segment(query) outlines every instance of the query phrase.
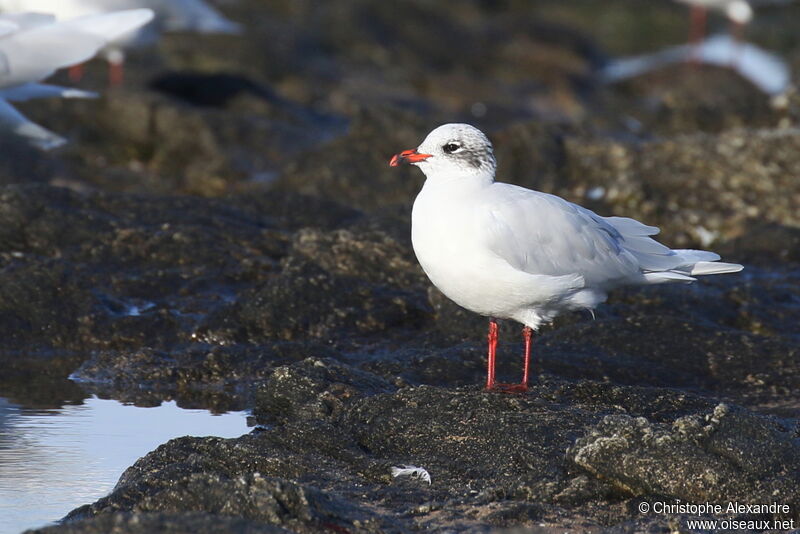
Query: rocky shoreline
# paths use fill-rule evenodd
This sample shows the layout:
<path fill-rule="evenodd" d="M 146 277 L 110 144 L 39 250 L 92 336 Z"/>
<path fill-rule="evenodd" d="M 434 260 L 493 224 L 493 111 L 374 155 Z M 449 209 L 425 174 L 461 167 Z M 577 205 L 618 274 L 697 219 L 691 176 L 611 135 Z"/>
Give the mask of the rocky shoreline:
<path fill-rule="evenodd" d="M 619 86 L 603 86 L 592 75 L 609 55 L 635 52 L 683 35 L 684 10 L 668 1 L 643 14 L 644 0 L 570 3 L 413 2 L 420 25 L 397 25 L 393 8 L 366 1 L 335 2 L 316 12 L 314 2 L 241 2 L 228 8 L 231 19 L 261 20 L 240 43 L 212 40 L 199 51 L 178 35 L 163 43 L 158 58 L 132 59 L 134 85 L 93 104 L 60 102 L 24 110 L 33 120 L 74 134 L 69 149 L 45 157 L 3 140 L 18 157 L 0 164 L 0 393 L 10 399 L 56 407 L 94 394 L 147 406 L 174 398 L 180 405 L 217 411 L 250 409 L 256 428 L 238 439 L 180 437 L 162 445 L 127 469 L 110 495 L 74 510 L 61 523 L 29 532 L 61 534 L 179 532 L 410 532 L 686 531 L 687 514 L 640 513 L 641 502 L 788 503 L 792 512 L 768 518 L 800 520 L 800 180 L 799 108 L 795 96 L 781 109 L 726 69 L 702 68 L 645 77 Z M 662 241 L 676 247 L 706 246 L 746 265 L 745 272 L 685 285 L 618 290 L 596 315 L 570 315 L 543 329 L 535 341 L 536 381 L 524 396 L 483 392 L 485 323 L 432 289 L 410 249 L 408 213 L 422 176 L 386 166 L 390 155 L 417 142 L 431 126 L 447 120 L 466 120 L 485 127 L 495 143 L 500 175 L 610 214 L 635 217 L 662 228 Z M 753 24 L 753 40 L 777 31 L 790 64 L 800 61 L 797 7 L 764 8 L 768 28 Z M 521 344 L 517 324 L 502 323 L 499 375 L 517 374 Z M 634 43 L 586 24 L 594 15 L 623 29 L 638 23 L 649 29 Z M 424 467 L 432 480 L 391 476 L 391 466 Z M 212 94 L 186 96 L 186 84 L 207 85 Z M 198 71 L 229 72 L 229 77 L 183 78 Z M 457 62 L 449 52 L 453 42 L 465 43 Z M 360 21 L 351 35 L 345 21 Z M 746 512 L 737 519 L 766 519 Z"/>

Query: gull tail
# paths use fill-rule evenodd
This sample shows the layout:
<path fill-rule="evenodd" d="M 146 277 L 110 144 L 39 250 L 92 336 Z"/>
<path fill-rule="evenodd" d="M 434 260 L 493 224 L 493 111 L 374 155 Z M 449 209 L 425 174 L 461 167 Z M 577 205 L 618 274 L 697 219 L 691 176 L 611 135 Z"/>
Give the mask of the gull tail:
<path fill-rule="evenodd" d="M 645 225 L 633 219 L 620 217 L 606 217 L 602 219 L 617 232 L 618 243 L 623 250 L 637 261 L 646 284 L 674 283 L 678 282 L 689 283 L 695 281 L 697 276 L 738 272 L 743 269 L 743 265 L 719 262 L 720 256 L 714 252 L 686 249 L 671 249 L 650 237 L 659 234 L 659 228 Z"/>
<path fill-rule="evenodd" d="M 695 276 L 700 276 L 717 274 L 734 273 L 742 270 L 743 266 L 738 264 L 719 262 L 720 256 L 712 252 L 686 249 L 676 249 L 671 251 L 679 264 L 672 268 L 664 271 L 645 272 L 644 277 L 648 282 L 653 284 L 673 282 L 691 282 L 696 280 Z"/>
<path fill-rule="evenodd" d="M 693 265 L 692 264 L 691 276 L 697 276 L 718 274 L 733 273 L 743 270 L 743 266 L 739 264 L 726 263 L 722 262 L 699 262 Z"/>

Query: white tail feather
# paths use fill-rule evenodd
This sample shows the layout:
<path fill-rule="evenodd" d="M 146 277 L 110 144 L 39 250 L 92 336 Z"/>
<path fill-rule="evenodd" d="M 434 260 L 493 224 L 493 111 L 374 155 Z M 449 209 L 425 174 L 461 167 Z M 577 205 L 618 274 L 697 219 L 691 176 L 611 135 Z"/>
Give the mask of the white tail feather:
<path fill-rule="evenodd" d="M 648 272 L 643 274 L 644 277 L 648 284 L 653 284 L 670 283 L 679 282 L 690 283 L 696 280 L 696 278 L 677 272 L 671 271 L 662 271 L 660 272 Z"/>
<path fill-rule="evenodd" d="M 656 284 L 674 282 L 683 282 L 688 283 L 696 280 L 695 276 L 740 272 L 743 268 L 742 264 L 722 263 L 715 261 L 720 258 L 716 253 L 698 250 L 675 249 L 672 258 L 677 258 L 681 263 L 674 267 L 663 270 L 651 270 L 644 273 L 644 277 L 648 284 Z"/>
<path fill-rule="evenodd" d="M 743 265 L 728 263 L 708 262 L 702 261 L 692 265 L 690 274 L 694 276 L 718 274 L 739 272 L 743 269 Z"/>

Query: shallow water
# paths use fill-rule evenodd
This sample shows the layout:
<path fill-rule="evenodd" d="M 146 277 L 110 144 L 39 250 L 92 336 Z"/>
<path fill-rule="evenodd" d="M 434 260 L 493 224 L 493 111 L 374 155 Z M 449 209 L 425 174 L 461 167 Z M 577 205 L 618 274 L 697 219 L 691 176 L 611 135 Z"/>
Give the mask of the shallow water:
<path fill-rule="evenodd" d="M 201 436 L 237 437 L 248 431 L 245 412 L 238 412 L 216 415 L 204 410 L 183 410 L 171 401 L 154 408 L 143 408 L 94 397 L 87 399 L 80 405 L 70 405 L 57 409 L 25 409 L 0 396 L 0 534 L 14 534 L 58 520 L 75 507 L 92 502 L 110 492 L 124 470 L 139 458 L 171 438 L 188 435 Z"/>

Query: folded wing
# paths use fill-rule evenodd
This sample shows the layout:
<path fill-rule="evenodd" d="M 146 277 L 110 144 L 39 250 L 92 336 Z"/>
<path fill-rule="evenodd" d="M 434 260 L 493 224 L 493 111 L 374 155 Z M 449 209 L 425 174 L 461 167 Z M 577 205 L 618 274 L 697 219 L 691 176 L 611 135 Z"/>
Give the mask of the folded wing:
<path fill-rule="evenodd" d="M 589 210 L 555 196 L 528 190 L 507 184 L 495 184 L 493 197 L 487 198 L 481 218 L 485 232 L 486 246 L 516 269 L 532 274 L 558 276 L 577 274 L 583 277 L 586 286 L 605 288 L 628 284 L 646 284 L 670 282 L 692 282 L 694 275 L 714 274 L 739 271 L 742 267 L 736 264 L 716 263 L 720 256 L 711 252 L 692 250 L 672 250 L 649 237 L 658 233 L 658 228 L 645 225 L 633 219 L 618 217 L 602 217 Z"/>

